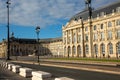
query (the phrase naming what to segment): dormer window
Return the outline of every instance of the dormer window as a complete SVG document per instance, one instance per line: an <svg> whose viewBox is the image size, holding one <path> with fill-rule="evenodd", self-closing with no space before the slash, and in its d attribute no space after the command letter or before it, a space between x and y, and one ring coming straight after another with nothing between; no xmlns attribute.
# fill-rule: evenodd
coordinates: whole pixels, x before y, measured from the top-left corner
<svg viewBox="0 0 120 80"><path fill-rule="evenodd" d="M97 17L99 17L99 14L97 14Z"/></svg>
<svg viewBox="0 0 120 80"><path fill-rule="evenodd" d="M117 7L116 10L116 12L120 12L120 7Z"/></svg>
<svg viewBox="0 0 120 80"><path fill-rule="evenodd" d="M116 11L113 9L112 12L113 13Z"/></svg>
<svg viewBox="0 0 120 80"><path fill-rule="evenodd" d="M104 16L104 12L102 12L101 11L100 16Z"/></svg>
<svg viewBox="0 0 120 80"><path fill-rule="evenodd" d="M76 17L74 20L77 21L78 21Z"/></svg>

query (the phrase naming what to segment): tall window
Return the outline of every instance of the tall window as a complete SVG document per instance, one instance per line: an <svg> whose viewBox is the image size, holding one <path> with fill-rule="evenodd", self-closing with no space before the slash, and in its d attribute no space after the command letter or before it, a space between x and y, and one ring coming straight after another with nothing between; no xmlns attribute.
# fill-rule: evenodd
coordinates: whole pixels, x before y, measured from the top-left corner
<svg viewBox="0 0 120 80"><path fill-rule="evenodd" d="M101 50L102 54L105 54L105 45L103 44L101 44Z"/></svg>
<svg viewBox="0 0 120 80"><path fill-rule="evenodd" d="M97 28L96 24L95 26L94 24L94 30L98 29Z"/></svg>
<svg viewBox="0 0 120 80"><path fill-rule="evenodd" d="M73 43L77 42L76 41L76 36L74 32L73 39Z"/></svg>
<svg viewBox="0 0 120 80"><path fill-rule="evenodd" d="M85 37L85 41L88 41L88 34L86 34Z"/></svg>
<svg viewBox="0 0 120 80"><path fill-rule="evenodd" d="M120 39L120 30L117 30L117 38Z"/></svg>
<svg viewBox="0 0 120 80"><path fill-rule="evenodd" d="M112 31L108 31L108 39L112 39Z"/></svg>
<svg viewBox="0 0 120 80"><path fill-rule="evenodd" d="M101 40L104 40L105 39L104 32L102 32L100 33L101 37Z"/></svg>
<svg viewBox="0 0 120 80"><path fill-rule="evenodd" d="M95 54L98 54L98 45L96 43L94 46L94 50Z"/></svg>
<svg viewBox="0 0 120 80"><path fill-rule="evenodd" d="M118 43L117 44L117 53L120 54L120 42Z"/></svg>
<svg viewBox="0 0 120 80"><path fill-rule="evenodd" d="M89 52L89 46L87 45L85 45L85 53L88 54Z"/></svg>
<svg viewBox="0 0 120 80"><path fill-rule="evenodd" d="M76 29L79 31L77 32L81 32L81 29L80 28Z"/></svg>
<svg viewBox="0 0 120 80"><path fill-rule="evenodd" d="M71 53L71 49L69 45L68 50L68 58Z"/></svg>
<svg viewBox="0 0 120 80"><path fill-rule="evenodd" d="M101 23L100 28L103 29L103 24L102 25Z"/></svg>
<svg viewBox="0 0 120 80"><path fill-rule="evenodd" d="M109 54L113 54L113 47L112 43L109 43L108 46Z"/></svg>
<svg viewBox="0 0 120 80"><path fill-rule="evenodd" d="M109 21L108 23L108 27L112 27L112 22Z"/></svg>
<svg viewBox="0 0 120 80"><path fill-rule="evenodd" d="M73 54L76 54L76 48L77 47L73 46Z"/></svg>
<svg viewBox="0 0 120 80"><path fill-rule="evenodd" d="M78 39L77 37L78 41L79 44L81 41L81 35L78 35Z"/></svg>
<svg viewBox="0 0 120 80"><path fill-rule="evenodd" d="M64 54L66 54L66 47L64 47Z"/></svg>
<svg viewBox="0 0 120 80"><path fill-rule="evenodd" d="M94 35L94 40L97 40L98 38L98 34L96 32Z"/></svg>
<svg viewBox="0 0 120 80"><path fill-rule="evenodd" d="M67 41L69 45L70 42L70 36L68 36L68 40Z"/></svg>
<svg viewBox="0 0 120 80"><path fill-rule="evenodd" d="M120 26L120 20L119 18L116 22L116 26Z"/></svg>
<svg viewBox="0 0 120 80"><path fill-rule="evenodd" d="M64 44L66 44L66 38L64 38Z"/></svg>
<svg viewBox="0 0 120 80"><path fill-rule="evenodd" d="M88 27L85 27L85 31L88 31Z"/></svg>
<svg viewBox="0 0 120 80"><path fill-rule="evenodd" d="M81 49L80 44L77 49L78 50L78 54L81 54Z"/></svg>

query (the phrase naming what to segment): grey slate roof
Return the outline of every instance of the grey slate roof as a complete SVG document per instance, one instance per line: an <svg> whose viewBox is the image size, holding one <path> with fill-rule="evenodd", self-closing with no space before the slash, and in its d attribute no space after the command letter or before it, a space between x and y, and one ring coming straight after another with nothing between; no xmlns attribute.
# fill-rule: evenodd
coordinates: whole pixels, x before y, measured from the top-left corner
<svg viewBox="0 0 120 80"><path fill-rule="evenodd" d="M14 38L10 39L11 41L12 42L16 42L29 44L33 44L37 43L37 40L36 39L32 39L20 38ZM42 39L39 40L40 43L46 43L47 41L47 43L51 42L62 41L62 37L58 38L54 38Z"/></svg>
<svg viewBox="0 0 120 80"><path fill-rule="evenodd" d="M101 12L104 12L106 15L112 13L113 9L115 13L116 12L116 8L119 7L120 7L120 1L113 3L109 5L105 6L102 7L92 11L92 18L96 18L98 14L99 16ZM88 18L88 10L85 10L73 16L70 20L71 21L72 20L76 20L80 19L81 16L83 19L83 20L87 20Z"/></svg>

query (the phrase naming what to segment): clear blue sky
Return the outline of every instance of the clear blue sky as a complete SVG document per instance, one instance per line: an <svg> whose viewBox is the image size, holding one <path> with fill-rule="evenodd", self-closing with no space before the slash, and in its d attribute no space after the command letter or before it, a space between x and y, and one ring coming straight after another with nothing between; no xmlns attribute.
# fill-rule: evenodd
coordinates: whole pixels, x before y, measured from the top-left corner
<svg viewBox="0 0 120 80"><path fill-rule="evenodd" d="M36 38L35 28L36 26L40 26L41 28L39 37L43 39L44 38L51 38L62 37L62 25L65 25L70 18L77 13L81 11L85 8L85 0L11 0L10 11L10 33L14 32L15 37L20 38ZM7 26L6 28L7 22L7 14L6 1L8 0L0 0L0 43L3 38L6 39L7 37ZM95 8L106 5L110 4L114 2L118 1L120 0L92 0L92 7Z"/></svg>

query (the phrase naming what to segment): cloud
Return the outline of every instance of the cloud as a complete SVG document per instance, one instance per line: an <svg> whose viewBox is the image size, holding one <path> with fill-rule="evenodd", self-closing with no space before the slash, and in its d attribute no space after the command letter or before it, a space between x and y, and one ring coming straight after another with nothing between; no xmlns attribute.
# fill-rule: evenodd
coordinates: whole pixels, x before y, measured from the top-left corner
<svg viewBox="0 0 120 80"><path fill-rule="evenodd" d="M69 18L70 18L78 12L84 9L85 6L84 1L85 0L11 0L10 11L10 23L12 24L26 26L33 26L40 25L42 27L46 27L50 25L58 24L62 24L61 20L69 20ZM7 12L5 1L7 0L0 0L0 23L6 23L7 20L6 16L7 14L6 10ZM93 6L98 6L107 2L111 3L110 2L113 0L92 0L96 3L93 3Z"/></svg>

